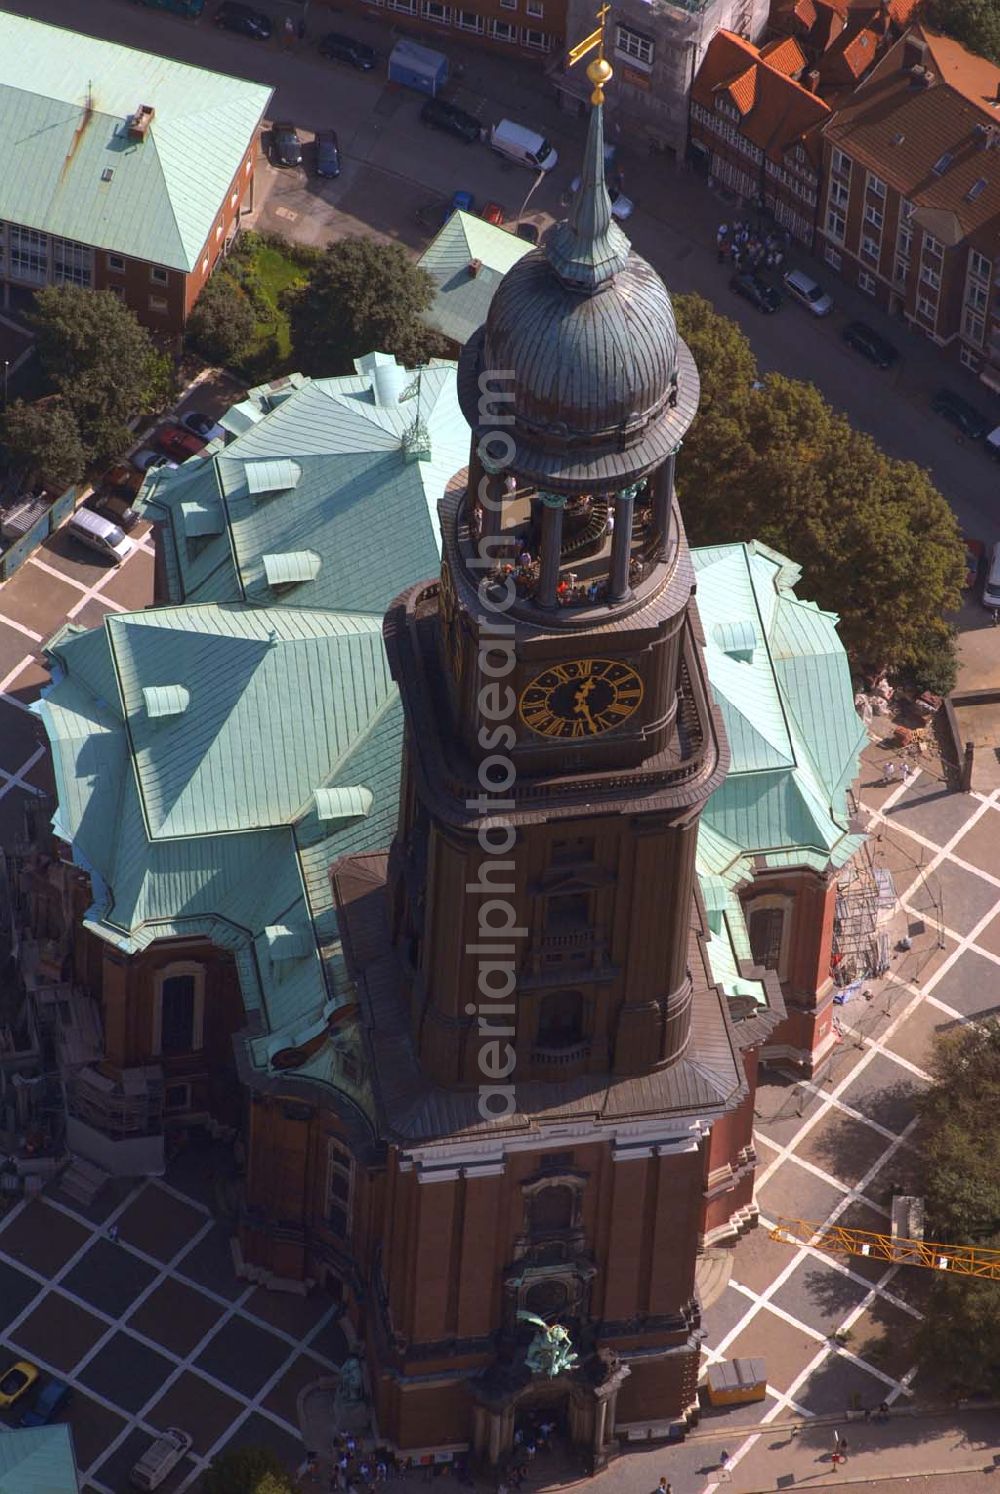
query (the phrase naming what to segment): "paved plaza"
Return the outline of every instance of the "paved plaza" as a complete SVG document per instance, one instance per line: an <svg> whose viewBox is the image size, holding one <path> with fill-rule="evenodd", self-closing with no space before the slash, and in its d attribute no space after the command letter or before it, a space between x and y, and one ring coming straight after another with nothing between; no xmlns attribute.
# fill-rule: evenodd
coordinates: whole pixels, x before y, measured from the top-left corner
<svg viewBox="0 0 1000 1494"><path fill-rule="evenodd" d="M5 1358L25 1357L73 1386L65 1419L71 1424L83 1494L116 1494L127 1485L129 1471L156 1432L174 1424L193 1434L193 1450L162 1487L171 1494L193 1487L211 1456L229 1447L266 1443L293 1469L303 1461L297 1399L306 1386L331 1374L347 1353L336 1304L324 1297L303 1298L274 1293L235 1278L229 1248L229 1230L215 1218L211 1168L184 1168L183 1161L163 1179L110 1183L85 1212L50 1186L41 1196L18 1203L0 1220L0 1345Z"/></svg>

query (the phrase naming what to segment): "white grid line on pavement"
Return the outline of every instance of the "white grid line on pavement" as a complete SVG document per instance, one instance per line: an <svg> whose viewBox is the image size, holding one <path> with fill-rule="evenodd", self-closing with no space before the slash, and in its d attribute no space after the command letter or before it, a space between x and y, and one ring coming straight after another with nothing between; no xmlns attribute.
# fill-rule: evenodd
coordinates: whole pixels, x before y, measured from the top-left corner
<svg viewBox="0 0 1000 1494"><path fill-rule="evenodd" d="M39 797L44 797L44 791L26 781L25 776L46 753L45 746L40 745L25 761L17 771L13 773L0 769L0 775L6 780L0 788L0 800L13 789L18 788L29 794Z"/></svg>
<svg viewBox="0 0 1000 1494"><path fill-rule="evenodd" d="M0 624L6 625L37 643L43 642L43 635L36 632L32 629L8 616L5 614L0 613Z"/></svg>

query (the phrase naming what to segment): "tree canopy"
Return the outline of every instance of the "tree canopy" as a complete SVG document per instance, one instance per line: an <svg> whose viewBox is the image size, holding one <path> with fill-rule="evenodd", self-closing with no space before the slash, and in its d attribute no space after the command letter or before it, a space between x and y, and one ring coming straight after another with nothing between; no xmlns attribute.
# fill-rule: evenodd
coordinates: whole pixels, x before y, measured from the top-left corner
<svg viewBox="0 0 1000 1494"><path fill-rule="evenodd" d="M833 410L813 385L774 374L760 379L750 345L741 330L697 295L675 297L679 327L698 363L702 384L702 404L678 457L677 482L689 538L694 545L756 539L780 551L802 567L801 595L840 615L840 634L856 667L909 672L924 686L948 689L953 681L952 631L943 614L958 607L963 568L961 539L953 513L920 467L890 458L871 439Z"/></svg>
<svg viewBox="0 0 1000 1494"><path fill-rule="evenodd" d="M961 43L970 50L995 62L1000 62L1000 5L997 0L929 0L924 9L924 18L933 26Z"/></svg>
<svg viewBox="0 0 1000 1494"><path fill-rule="evenodd" d="M88 460L104 460L116 455L129 440L128 422L144 409L159 408L169 399L173 384L170 360L158 351L150 334L123 302L109 291L97 291L73 285L59 285L38 290L30 319L35 331L37 355L47 379L76 419L79 435Z"/></svg>
<svg viewBox="0 0 1000 1494"><path fill-rule="evenodd" d="M920 1099L922 1150L928 1239L1000 1249L1000 1172L995 1161L1000 1150L1000 1022L991 1019L938 1038L928 1067L934 1081ZM996 1280L936 1275L918 1340L927 1367L945 1373L956 1386L969 1390L1000 1391L1000 1284Z"/></svg>
<svg viewBox="0 0 1000 1494"><path fill-rule="evenodd" d="M288 292L285 302L290 321L295 365L314 378L352 373L354 359L374 351L389 352L409 367L441 352L443 345L440 338L419 320L432 303L435 288L429 275L412 262L401 245L354 236L331 244L311 271L307 283Z"/></svg>
<svg viewBox="0 0 1000 1494"><path fill-rule="evenodd" d="M59 396L50 396L31 405L18 399L5 413L0 428L0 438L13 465L24 469L31 479L41 481L51 488L61 490L82 478L86 465L86 457L75 416Z"/></svg>
<svg viewBox="0 0 1000 1494"><path fill-rule="evenodd" d="M223 1453L214 1458L202 1481L202 1494L294 1494L296 1486L271 1450L261 1447L251 1447Z"/></svg>
<svg viewBox="0 0 1000 1494"><path fill-rule="evenodd" d="M245 292L225 270L219 270L212 277L202 291L188 321L187 334L189 343L212 364L229 365L238 362L247 352L254 338L256 323L254 308Z"/></svg>

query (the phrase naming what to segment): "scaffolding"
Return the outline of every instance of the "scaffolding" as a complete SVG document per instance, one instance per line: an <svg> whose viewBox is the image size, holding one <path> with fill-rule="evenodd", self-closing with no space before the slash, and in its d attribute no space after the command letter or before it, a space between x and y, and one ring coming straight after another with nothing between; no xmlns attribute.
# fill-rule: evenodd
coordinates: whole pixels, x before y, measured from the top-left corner
<svg viewBox="0 0 1000 1494"><path fill-rule="evenodd" d="M836 984L842 988L882 974L889 968L889 934L885 926L896 906L897 898L891 874L887 869L875 867L869 845L864 844L844 869L838 882L833 935L832 973Z"/></svg>

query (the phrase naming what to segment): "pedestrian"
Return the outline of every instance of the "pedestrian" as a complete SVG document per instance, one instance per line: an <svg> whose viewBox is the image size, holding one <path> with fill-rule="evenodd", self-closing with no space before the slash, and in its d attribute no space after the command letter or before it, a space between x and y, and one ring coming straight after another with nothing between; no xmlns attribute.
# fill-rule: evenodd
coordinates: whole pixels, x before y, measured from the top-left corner
<svg viewBox="0 0 1000 1494"><path fill-rule="evenodd" d="M107 1236L110 1241L115 1242L119 1239L119 1226L116 1224L112 1224L107 1231Z"/></svg>
<svg viewBox="0 0 1000 1494"><path fill-rule="evenodd" d="M661 1477L658 1485L657 1494L672 1494L672 1486L665 1477Z"/></svg>
<svg viewBox="0 0 1000 1494"><path fill-rule="evenodd" d="M902 767L902 779L905 785L909 783L913 775L913 770L909 762L904 760Z"/></svg>
<svg viewBox="0 0 1000 1494"><path fill-rule="evenodd" d="M892 759L884 764L883 771L883 783L888 784L894 782L896 778L896 764Z"/></svg>
<svg viewBox="0 0 1000 1494"><path fill-rule="evenodd" d="M845 1459L848 1451L848 1443L845 1437L841 1436L839 1440L838 1449L841 1459Z"/></svg>
<svg viewBox="0 0 1000 1494"><path fill-rule="evenodd" d="M292 18L286 16L283 23L283 46L286 50L290 48L295 38L295 26Z"/></svg>

